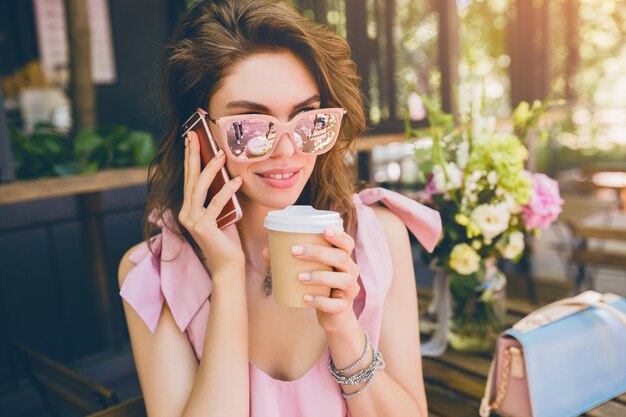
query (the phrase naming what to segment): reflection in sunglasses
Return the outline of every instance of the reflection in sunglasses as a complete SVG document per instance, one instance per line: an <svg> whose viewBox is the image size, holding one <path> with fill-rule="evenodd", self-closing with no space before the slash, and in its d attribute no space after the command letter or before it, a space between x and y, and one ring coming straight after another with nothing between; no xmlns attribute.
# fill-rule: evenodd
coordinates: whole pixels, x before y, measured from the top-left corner
<svg viewBox="0 0 626 417"><path fill-rule="evenodd" d="M228 148L235 157L243 159L252 159L264 157L271 152L276 140L279 125L272 121L251 118L233 121L226 130L226 139ZM329 149L329 145L334 141L338 128L338 118L332 113L311 113L303 115L297 122L291 133L297 148L300 152L315 154L323 153Z"/></svg>

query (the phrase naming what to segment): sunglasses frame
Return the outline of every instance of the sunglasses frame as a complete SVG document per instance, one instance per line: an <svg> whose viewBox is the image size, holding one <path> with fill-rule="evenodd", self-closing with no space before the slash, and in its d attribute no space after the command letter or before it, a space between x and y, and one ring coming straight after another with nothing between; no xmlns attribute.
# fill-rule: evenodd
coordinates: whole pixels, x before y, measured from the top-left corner
<svg viewBox="0 0 626 417"><path fill-rule="evenodd" d="M319 155L328 152L335 144L340 132L343 118L343 115L347 113L345 109L341 108L321 108L311 110L297 114L289 122L282 122L270 115L256 114L246 114L226 116L216 119L212 119L205 111L197 110L205 115L207 119L219 128L219 134L214 136L229 159L239 163L246 162L257 162L262 161L268 158L274 153L277 144L286 132L296 153L304 155ZM242 159L233 154L227 142L227 131L231 124L238 120L257 120L271 122L275 127L276 131L274 140L270 149L265 155L253 158ZM338 127L331 142L325 150L311 153L301 151L297 145L294 134L298 121L311 115L313 113L326 113L334 115L337 119Z"/></svg>

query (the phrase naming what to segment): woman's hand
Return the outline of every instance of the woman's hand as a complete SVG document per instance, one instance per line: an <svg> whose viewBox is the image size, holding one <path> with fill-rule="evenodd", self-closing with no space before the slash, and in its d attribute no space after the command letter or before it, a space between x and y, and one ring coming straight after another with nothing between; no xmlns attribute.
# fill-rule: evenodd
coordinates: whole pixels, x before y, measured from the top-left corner
<svg viewBox="0 0 626 417"><path fill-rule="evenodd" d="M328 333L341 331L348 325L353 324L356 319L353 309L353 302L361 289L357 281L359 274L359 267L352 259L351 255L356 244L350 235L339 229L331 228L325 230L324 237L332 246L331 247L308 243L297 245L292 248L292 253L295 258L319 263L327 265L334 269L330 271L315 271L301 274L298 278L304 285L319 285L331 288L330 296L306 295L305 302L316 309L319 325ZM269 260L269 250L264 250L264 254Z"/></svg>
<svg viewBox="0 0 626 417"><path fill-rule="evenodd" d="M245 264L245 258L237 228L233 223L222 230L217 226L216 219L232 196L238 190L242 183L240 176L231 180L215 195L206 208L204 206L209 186L224 164L226 159L222 150L211 160L201 172L199 139L195 132L188 132L186 143L184 166L184 200L178 218L182 225L187 229L206 257L206 264L212 274L220 270L236 268L243 268Z"/></svg>

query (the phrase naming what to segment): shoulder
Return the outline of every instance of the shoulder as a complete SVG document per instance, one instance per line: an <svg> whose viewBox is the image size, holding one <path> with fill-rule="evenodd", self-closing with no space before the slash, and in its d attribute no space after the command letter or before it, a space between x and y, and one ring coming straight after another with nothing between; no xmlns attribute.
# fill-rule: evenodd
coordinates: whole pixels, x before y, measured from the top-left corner
<svg viewBox="0 0 626 417"><path fill-rule="evenodd" d="M400 270L404 270L408 265L412 265L411 244L407 227L400 217L388 208L377 205L370 205L379 220L384 231L386 241L394 271Z"/></svg>
<svg viewBox="0 0 626 417"><path fill-rule="evenodd" d="M144 242L140 242L135 245L126 251L126 252L122 257L119 264L118 271L118 280L119 288L121 288L126 277L128 273L135 265L130 259L131 254Z"/></svg>
<svg viewBox="0 0 626 417"><path fill-rule="evenodd" d="M370 207L375 213L383 228L387 237L394 236L398 236L403 234L408 235L405 223L401 220L399 216L386 207L376 204L372 204ZM390 241L390 247L393 242Z"/></svg>

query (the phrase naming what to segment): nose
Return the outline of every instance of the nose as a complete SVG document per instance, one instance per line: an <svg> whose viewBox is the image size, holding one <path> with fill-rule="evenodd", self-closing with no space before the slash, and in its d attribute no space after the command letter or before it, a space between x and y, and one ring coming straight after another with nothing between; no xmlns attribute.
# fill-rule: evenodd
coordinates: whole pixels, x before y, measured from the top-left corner
<svg viewBox="0 0 626 417"><path fill-rule="evenodd" d="M278 141L275 145L275 148L273 154L272 152L272 157L278 158L281 157L291 157L295 153L295 149L288 132L284 132L278 137Z"/></svg>

